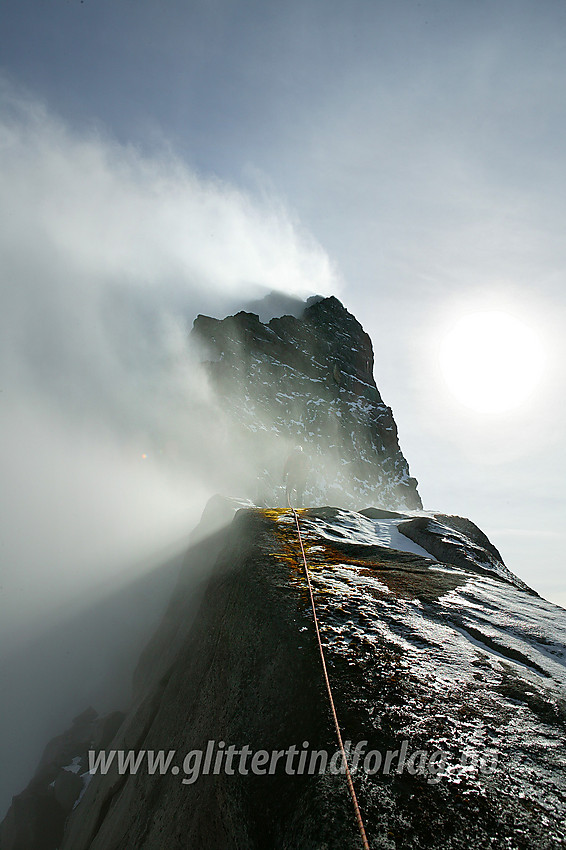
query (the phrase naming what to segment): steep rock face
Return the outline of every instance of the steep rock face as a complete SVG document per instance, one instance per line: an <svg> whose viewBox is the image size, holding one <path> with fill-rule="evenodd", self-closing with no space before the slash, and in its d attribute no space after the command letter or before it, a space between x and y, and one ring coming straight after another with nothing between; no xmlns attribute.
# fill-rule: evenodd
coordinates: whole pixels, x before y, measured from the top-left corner
<svg viewBox="0 0 566 850"><path fill-rule="evenodd" d="M278 486L281 480L282 462L289 447L298 441L303 443L313 460L313 468L307 490L307 503L331 502L342 506L361 507L370 500L385 507L410 509L422 507L415 479L410 476L408 465L399 447L397 430L391 409L383 403L373 376L373 351L371 341L360 324L334 296L306 306L301 318L283 316L263 325L256 314L243 312L221 320L200 316L195 320L192 335L204 349L208 373L230 421L230 437L236 448L253 440L253 455L261 482L258 492L250 495L269 505L282 503Z"/></svg>
<svg viewBox="0 0 566 850"><path fill-rule="evenodd" d="M468 560L465 567L444 564L403 534L401 526L409 518L370 508L362 513L320 507L299 513L329 672L344 738L362 746L362 758L354 779L371 848L556 848L564 846L565 781L566 612ZM107 775L95 775L68 825L61 850L149 850L160 848L340 848L361 846L344 776L330 768L307 773L313 751L335 754L336 747L293 515L281 510L240 509L231 525L193 548L185 569L208 558L216 565L195 624L187 627L183 577L168 613L140 662L137 702L112 743L112 749L176 751L166 775L151 775L144 765L135 775L120 775L114 764ZM237 752L230 771L223 760L207 774L197 753L204 754L212 741L213 760L232 745ZM248 759L242 772L238 755L244 746L267 753L273 773ZM452 518L469 545L478 546L466 533L458 518ZM301 751L306 753L302 772L299 768Z"/></svg>

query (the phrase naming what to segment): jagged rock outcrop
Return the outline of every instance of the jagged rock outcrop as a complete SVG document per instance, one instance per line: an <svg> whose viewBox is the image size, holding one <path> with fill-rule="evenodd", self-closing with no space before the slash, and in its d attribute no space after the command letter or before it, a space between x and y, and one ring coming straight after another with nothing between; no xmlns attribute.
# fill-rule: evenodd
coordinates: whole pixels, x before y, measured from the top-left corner
<svg viewBox="0 0 566 850"><path fill-rule="evenodd" d="M326 657L344 738L363 747L354 780L371 848L559 848L566 839L564 824L566 703L564 697L566 650L566 612L468 560L465 568L441 563L401 533L406 517L372 509L359 513L331 508L305 509L300 516ZM114 750L175 751L165 775L151 775L145 765L133 775L120 775L114 762L107 775L95 775L69 823L61 850L153 850L199 847L215 850L235 848L340 848L361 846L343 774L308 770L313 751L335 754L336 746L292 513L283 510L240 509L231 525L193 547L166 618L145 652L137 673L137 701L111 745ZM215 564L196 623L189 627L183 614L192 562L209 559ZM270 775L250 755L241 772L241 750L247 746L251 754L281 752ZM203 758L209 746L213 757L234 748L231 771L223 760L206 775Z"/></svg>
<svg viewBox="0 0 566 850"><path fill-rule="evenodd" d="M254 457L255 476L260 478L259 488L251 495L254 500L271 505L282 503L278 490L285 456L290 446L300 440L314 460L306 495L307 504L327 503L360 508L369 502L387 507L409 509L422 507L415 479L410 476L408 465L399 447L397 429L391 409L383 403L373 376L374 357L371 341L359 323L334 296L309 303L301 317L283 316L262 324L256 314L244 312L221 320L198 315L191 336L202 348L211 383L221 400L234 453Z"/></svg>
<svg viewBox="0 0 566 850"><path fill-rule="evenodd" d="M88 761L88 749L103 748L108 745L123 722L125 715L118 711L100 718L94 709L89 708L76 717L69 729L49 742L45 749L34 777L24 791L15 796L0 829L0 847L4 850L57 850L62 840L65 822L84 791L91 778Z"/></svg>
<svg viewBox="0 0 566 850"><path fill-rule="evenodd" d="M398 524L399 531L413 541L420 545L441 562L466 569L470 567L477 572L493 573L513 585L531 593L536 593L506 567L499 552L482 531L471 521L461 517L435 514L431 516L417 516Z"/></svg>

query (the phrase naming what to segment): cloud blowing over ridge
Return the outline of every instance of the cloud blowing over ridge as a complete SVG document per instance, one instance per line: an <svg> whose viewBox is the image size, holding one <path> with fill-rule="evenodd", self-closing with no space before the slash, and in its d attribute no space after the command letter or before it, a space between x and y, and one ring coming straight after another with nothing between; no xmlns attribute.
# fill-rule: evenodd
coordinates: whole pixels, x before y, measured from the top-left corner
<svg viewBox="0 0 566 850"><path fill-rule="evenodd" d="M220 452L208 414L214 401L187 348L186 335L197 312L223 315L266 289L302 295L336 289L336 278L328 258L275 198L257 199L224 182L196 175L169 151L149 155L116 143L99 131L79 132L61 123L46 107L3 83L0 130L3 169L0 175L0 196L4 205L0 249L4 259L0 309L1 403L5 437L0 448L2 477L5 601L11 600L3 628L20 630L31 618L75 595L117 570L117 561L135 556L187 530L208 492L221 485L230 461L229 444Z"/></svg>

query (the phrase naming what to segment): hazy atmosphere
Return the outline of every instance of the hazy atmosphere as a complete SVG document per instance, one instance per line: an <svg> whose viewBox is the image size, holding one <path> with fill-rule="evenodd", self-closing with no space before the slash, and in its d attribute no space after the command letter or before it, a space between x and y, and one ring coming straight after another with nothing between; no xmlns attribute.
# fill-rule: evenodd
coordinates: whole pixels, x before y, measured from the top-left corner
<svg viewBox="0 0 566 850"><path fill-rule="evenodd" d="M360 321L374 343L376 384L398 423L400 443L427 509L471 517L499 548L508 568L546 598L566 607L564 552L566 245L562 229L566 211L566 5L558 0L447 2L259 2L155 0L2 0L0 7L0 197L2 202L0 317L2 643L7 656L72 612L147 573L163 552L180 551L208 496L237 485L240 461L217 431L215 402L188 349L186 336L198 312L222 317L273 290L300 297L335 294ZM17 718L22 703L15 699L7 714Z"/></svg>

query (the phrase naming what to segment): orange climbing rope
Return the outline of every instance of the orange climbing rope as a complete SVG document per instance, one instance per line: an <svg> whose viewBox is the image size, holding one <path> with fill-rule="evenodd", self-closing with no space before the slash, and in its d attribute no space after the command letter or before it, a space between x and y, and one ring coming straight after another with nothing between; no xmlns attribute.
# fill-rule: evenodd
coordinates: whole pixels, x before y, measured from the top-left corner
<svg viewBox="0 0 566 850"><path fill-rule="evenodd" d="M292 507L288 494L287 499L295 520L309 593L322 666L328 695L338 741L344 764L348 785L354 808L364 850L370 850L359 806L356 795L350 770L348 764L338 720L325 660L314 600L314 597L307 564L297 511Z"/></svg>

